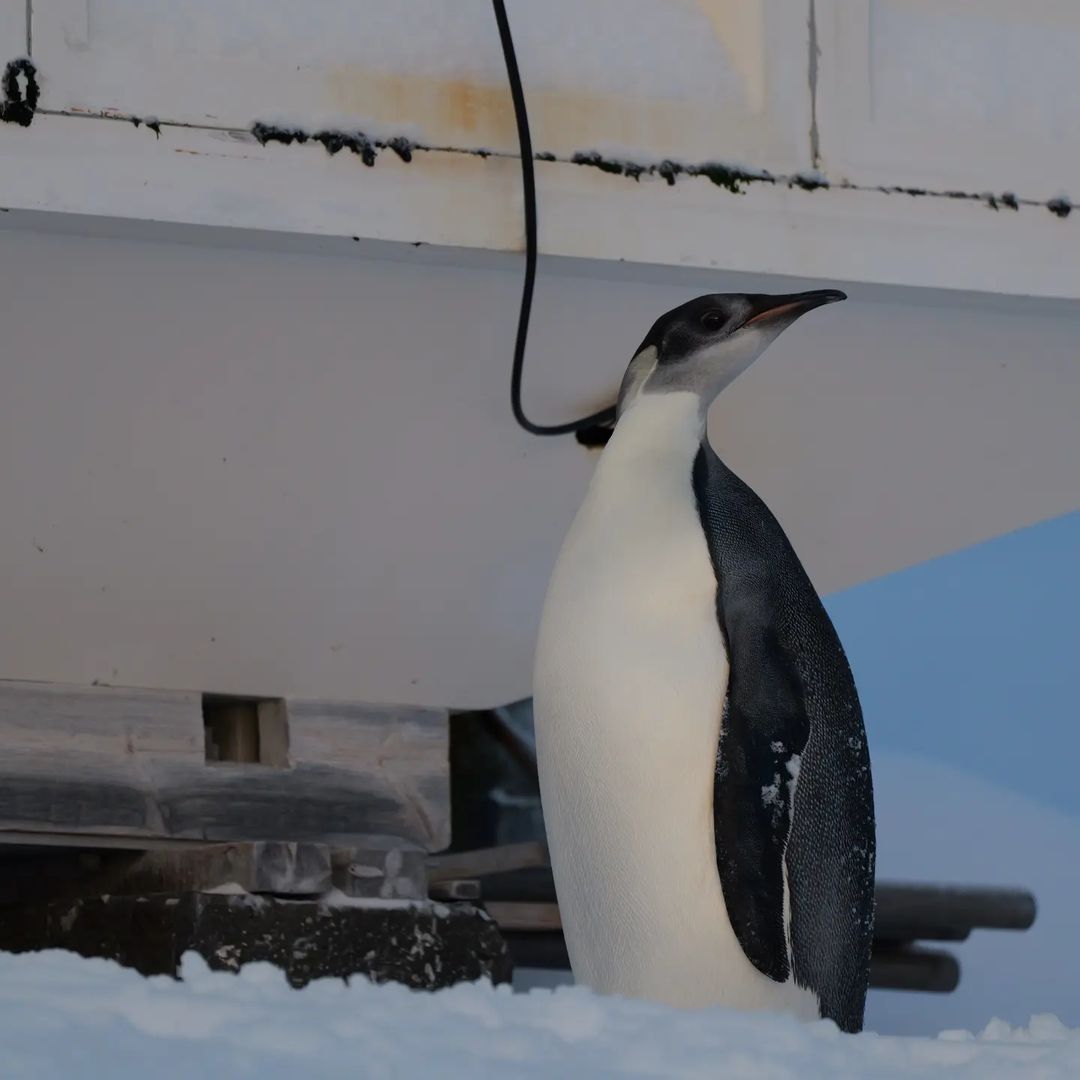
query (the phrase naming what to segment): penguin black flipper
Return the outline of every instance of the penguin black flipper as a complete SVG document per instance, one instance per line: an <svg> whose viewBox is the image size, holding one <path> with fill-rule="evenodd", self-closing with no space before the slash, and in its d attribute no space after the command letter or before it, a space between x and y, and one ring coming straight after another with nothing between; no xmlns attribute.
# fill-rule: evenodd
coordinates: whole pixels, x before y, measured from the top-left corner
<svg viewBox="0 0 1080 1080"><path fill-rule="evenodd" d="M694 461L693 486L717 581L717 616L728 654L729 673L714 787L714 819L717 866L729 919L744 952L757 969L779 982L790 976L817 995L822 1017L833 1019L843 1031L859 1031L863 1020L873 928L875 833L869 759L857 691L835 629L779 523L755 493L728 469L705 442Z"/></svg>

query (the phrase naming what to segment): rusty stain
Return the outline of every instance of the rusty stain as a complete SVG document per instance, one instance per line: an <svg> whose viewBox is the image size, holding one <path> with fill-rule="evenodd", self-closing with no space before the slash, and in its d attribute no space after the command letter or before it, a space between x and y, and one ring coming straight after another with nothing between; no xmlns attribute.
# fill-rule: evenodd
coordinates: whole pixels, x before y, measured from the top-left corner
<svg viewBox="0 0 1080 1080"><path fill-rule="evenodd" d="M518 145L511 97L505 84L485 84L466 79L440 79L398 75L345 64L331 71L327 77L329 108L334 112L363 116L369 125L384 130L414 126L417 116L424 117L424 127L441 142L514 151ZM644 98L633 93L605 94L549 89L530 91L528 106L534 143L571 149L590 144L602 131L605 142L651 146L658 155L706 153L715 133L715 112L692 102Z"/></svg>
<svg viewBox="0 0 1080 1080"><path fill-rule="evenodd" d="M1075 207L1067 197L1043 200L1018 197L1015 193L943 191L899 185L866 185L844 180L834 182L818 174L772 174L763 169L741 168L708 159L685 163L687 133L693 132L711 148L715 141L715 117L709 109L684 102L541 89L530 96L530 113L537 143L565 147L558 155L548 150L536 154L537 161L583 166L635 180L654 176L673 186L680 178L704 178L735 194L754 182L808 191L845 190L978 202L995 210L1040 207L1064 220ZM332 155L348 149L373 166L380 152L389 148L404 164L423 154L426 174L451 180L490 179L489 167L502 163L509 194L516 190L517 139L511 99L504 86L479 84L468 80L424 79L342 65L326 76L334 109L365 116L371 126L384 130L409 126L417 115L427 116L430 129L438 132L439 145L419 143L401 134L377 140L358 130L277 128L257 120L247 132L228 130L227 135L283 144L318 142ZM649 163L609 157L586 147L599 130L608 142L649 146L655 157ZM512 198L505 200L506 219L491 225L501 235L518 235L518 206ZM108 110L104 114L73 106L69 114L128 120L138 126L139 118ZM256 155L213 154L188 148L173 148L180 154L250 159ZM162 122L150 116L140 121L160 136ZM454 194L443 211L456 212ZM722 7L729 0L703 0L703 8L712 2ZM168 122L177 126L205 130L196 124ZM751 38L757 27L747 25L743 29ZM511 249L524 249L522 238Z"/></svg>
<svg viewBox="0 0 1080 1080"><path fill-rule="evenodd" d="M767 103L767 90L765 60L765 15L762 4L739 0L696 0L696 5L709 24L720 51L716 63L731 68L738 77L747 109L756 114L764 113Z"/></svg>

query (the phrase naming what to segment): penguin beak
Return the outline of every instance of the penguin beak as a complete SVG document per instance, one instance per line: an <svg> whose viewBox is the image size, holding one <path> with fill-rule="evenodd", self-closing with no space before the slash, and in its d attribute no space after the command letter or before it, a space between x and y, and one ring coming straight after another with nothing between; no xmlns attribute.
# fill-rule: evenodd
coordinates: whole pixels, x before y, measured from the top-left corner
<svg viewBox="0 0 1080 1080"><path fill-rule="evenodd" d="M751 304L751 316L744 322L743 327L754 325L762 327L779 323L786 325L812 309L847 299L846 294L838 290L816 290L802 293L779 295L756 295L748 297Z"/></svg>

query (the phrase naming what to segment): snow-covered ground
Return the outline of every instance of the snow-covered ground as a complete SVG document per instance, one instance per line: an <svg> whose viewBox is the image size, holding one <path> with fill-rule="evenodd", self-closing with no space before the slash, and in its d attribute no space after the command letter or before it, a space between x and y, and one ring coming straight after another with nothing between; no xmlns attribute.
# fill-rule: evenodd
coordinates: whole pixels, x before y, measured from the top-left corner
<svg viewBox="0 0 1080 1080"><path fill-rule="evenodd" d="M299 992L289 989L279 971L264 965L247 967L240 976L210 973L198 957L185 958L184 980L148 979L112 964L57 952L18 956L0 954L0 1076L3 1080L135 1077L304 1077L591 1077L620 1076L762 1078L906 1077L1051 1078L1080 1076L1080 1031L1064 1025L1080 1023L1074 899L1080 887L1080 833L1074 819L949 767L891 753L875 758L882 873L900 879L1022 884L1033 889L1040 903L1037 925L1025 934L982 932L956 948L964 970L960 989L951 996L872 992L866 1022L877 1033L843 1038L830 1023L803 1025L783 1017L712 1011L679 1012L640 1002L603 998L576 986L519 993L476 984L427 995L392 986L324 981Z"/></svg>
<svg viewBox="0 0 1080 1080"><path fill-rule="evenodd" d="M829 1023L803 1024L785 1017L720 1011L682 1012L644 1003L599 997L579 987L519 994L484 984L462 985L433 994L386 986L325 980L300 991L289 990L282 973L267 965L251 965L239 975L211 973L195 955L185 958L182 982L162 976L147 980L112 963L52 952L0 958L0 1074L7 1080L169 1078L258 1076L262 1080L328 1077L533 1077L716 1077L761 1080L861 1077L894 1077L1063 1078L1080 1076L1080 1034L1049 1016L1035 1017L1024 1030L996 1021L976 1036L954 1031L935 1038L843 1036Z"/></svg>

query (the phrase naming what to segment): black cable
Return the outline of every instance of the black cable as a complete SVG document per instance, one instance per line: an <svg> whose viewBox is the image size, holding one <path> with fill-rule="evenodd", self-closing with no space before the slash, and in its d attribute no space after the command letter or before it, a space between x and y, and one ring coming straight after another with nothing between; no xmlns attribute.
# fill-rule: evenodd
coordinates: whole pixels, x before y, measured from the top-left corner
<svg viewBox="0 0 1080 1080"><path fill-rule="evenodd" d="M600 445L606 442L615 419L615 407L611 406L578 420L556 425L542 425L534 423L524 413L521 401L521 394L524 360L535 280L537 257L537 216L533 153L525 101L513 40L503 0L492 0L513 100L521 161L526 243L525 257L526 263L511 377L511 404L514 417L521 427L534 435L545 436L578 433L578 440L586 445Z"/></svg>

